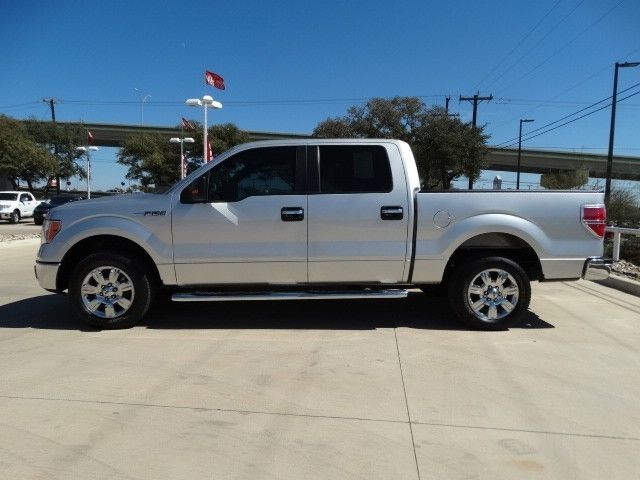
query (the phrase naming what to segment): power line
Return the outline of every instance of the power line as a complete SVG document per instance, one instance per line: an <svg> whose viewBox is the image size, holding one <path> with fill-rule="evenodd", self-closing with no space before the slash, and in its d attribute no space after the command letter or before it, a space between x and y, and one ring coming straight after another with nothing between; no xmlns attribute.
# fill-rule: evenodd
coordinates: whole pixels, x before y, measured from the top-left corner
<svg viewBox="0 0 640 480"><path fill-rule="evenodd" d="M479 89L483 82L495 72L524 42L542 23L555 9L563 0L557 0L555 4L550 8L536 24L533 28L531 28L509 52L482 78L474 88Z"/></svg>
<svg viewBox="0 0 640 480"><path fill-rule="evenodd" d="M529 140L537 137L567 125L575 122L581 119L594 114L611 106L611 104L607 104L597 109L580 116L576 118L541 132L534 135L527 136L524 140ZM624 100L640 94L640 90L636 92L620 99L616 103L620 102ZM501 148L507 148L516 144L512 143L511 144Z"/></svg>
<svg viewBox="0 0 640 480"><path fill-rule="evenodd" d="M528 57L541 43L548 38L550 34L577 10L586 0L582 0L576 5L558 22L534 45L513 63L501 74L493 80L492 85L499 81L502 78L511 70L524 59Z"/></svg>
<svg viewBox="0 0 640 480"><path fill-rule="evenodd" d="M612 99L612 95L607 97L593 103L588 106L578 110L557 120L548 123L542 126L532 130L525 135L525 137L529 135L574 116L580 113L596 106L611 99ZM514 137L506 141L501 142L495 146L499 146L498 147L504 144L511 143L518 139L518 137ZM623 93L632 89L638 86L640 86L640 82L620 91L619 93Z"/></svg>
<svg viewBox="0 0 640 480"><path fill-rule="evenodd" d="M595 21L585 28L583 30L562 46L556 50L544 60L538 64L533 68L504 87L501 90L505 91L521 81L564 50L565 49L592 28L599 23L614 10L622 4L626 0L620 0L617 4L612 7L603 14Z"/></svg>
<svg viewBox="0 0 640 480"><path fill-rule="evenodd" d="M608 70L611 68L611 64L607 62L601 69L582 80L574 84L547 100L542 101L533 108L528 110L524 116L531 116L531 113L539 108L548 102L552 102L557 98L571 91L587 82L598 75ZM491 126L494 129L513 122L522 117L522 113L520 116L512 118ZM624 55L622 58L630 57L640 51L640 46ZM626 104L627 107L631 106L634 107L638 104Z"/></svg>

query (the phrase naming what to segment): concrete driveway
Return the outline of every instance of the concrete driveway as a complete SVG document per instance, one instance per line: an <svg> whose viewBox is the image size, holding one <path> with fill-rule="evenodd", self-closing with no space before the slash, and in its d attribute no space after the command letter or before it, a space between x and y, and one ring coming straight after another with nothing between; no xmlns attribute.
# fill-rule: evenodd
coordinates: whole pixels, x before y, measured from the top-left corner
<svg viewBox="0 0 640 480"><path fill-rule="evenodd" d="M163 306L151 314L147 325L124 331L102 332L88 329L74 318L65 298L38 289L32 267L37 241L0 243L0 478L85 479L501 479L640 479L640 299L589 282L534 284L531 311L523 325L501 333L460 330L443 301L416 293L407 300L381 301L200 304Z"/></svg>

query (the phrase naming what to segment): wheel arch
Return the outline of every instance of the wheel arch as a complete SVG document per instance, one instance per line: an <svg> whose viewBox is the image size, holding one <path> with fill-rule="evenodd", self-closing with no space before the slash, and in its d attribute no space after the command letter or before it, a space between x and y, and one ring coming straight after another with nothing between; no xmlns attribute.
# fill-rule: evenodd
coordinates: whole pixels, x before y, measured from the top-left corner
<svg viewBox="0 0 640 480"><path fill-rule="evenodd" d="M507 258L520 265L527 275L530 281L539 280L543 277L542 268L538 254L530 244L519 236L509 233L502 232L481 233L466 240L455 249L448 261L444 271L443 282L446 282L448 278L456 267L473 259L485 257L492 257L497 256Z"/></svg>
<svg viewBox="0 0 640 480"><path fill-rule="evenodd" d="M115 235L98 235L85 238L79 241L70 248L65 254L61 262L61 265L57 275L56 286L57 291L61 292L67 289L69 285L69 281L74 267L80 260L91 254L99 252L117 252L117 253L130 256L143 264L150 273L155 284L160 285L162 284L160 275L157 266L147 251L142 247L133 241L129 239Z"/></svg>

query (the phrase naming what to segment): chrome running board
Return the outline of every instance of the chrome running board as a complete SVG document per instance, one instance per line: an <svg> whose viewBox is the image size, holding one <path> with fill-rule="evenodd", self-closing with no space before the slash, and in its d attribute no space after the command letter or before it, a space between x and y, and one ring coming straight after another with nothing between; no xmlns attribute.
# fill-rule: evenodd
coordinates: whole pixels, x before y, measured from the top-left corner
<svg viewBox="0 0 640 480"><path fill-rule="evenodd" d="M406 298L408 294L408 290L398 289L391 290L338 291L329 292L317 291L283 292L204 292L174 293L171 298L173 302L199 302L232 301L259 301L282 300L328 300L351 299L363 299L367 298L380 299L397 299Z"/></svg>

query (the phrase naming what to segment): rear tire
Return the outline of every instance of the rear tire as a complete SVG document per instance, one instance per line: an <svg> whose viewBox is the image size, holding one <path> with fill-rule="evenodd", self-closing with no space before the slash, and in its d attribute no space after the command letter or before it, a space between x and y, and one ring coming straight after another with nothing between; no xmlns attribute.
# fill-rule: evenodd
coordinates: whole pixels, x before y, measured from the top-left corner
<svg viewBox="0 0 640 480"><path fill-rule="evenodd" d="M16 224L20 222L20 214L18 210L14 210L11 214L9 219L9 223L14 224Z"/></svg>
<svg viewBox="0 0 640 480"><path fill-rule="evenodd" d="M140 322L149 309L154 293L150 274L145 267L131 258L118 254L100 252L90 255L78 264L71 275L69 286L69 296L76 312L81 319L90 325L105 329L113 329L130 328Z"/></svg>
<svg viewBox="0 0 640 480"><path fill-rule="evenodd" d="M454 271L450 279L449 288L449 299L451 307L462 322L471 327L486 330L502 330L514 325L519 321L528 308L531 294L530 283L527 275L518 264L509 259L501 257L487 257L464 263Z"/></svg>

